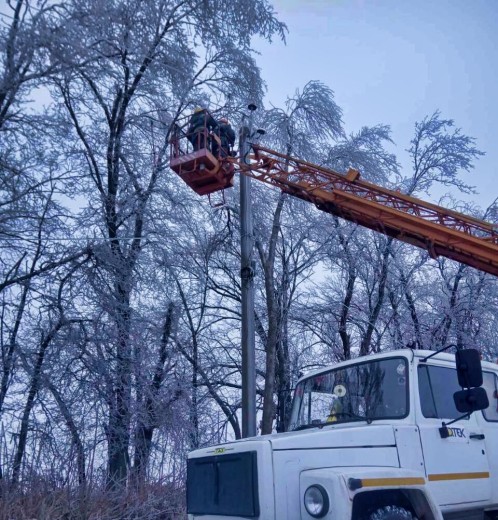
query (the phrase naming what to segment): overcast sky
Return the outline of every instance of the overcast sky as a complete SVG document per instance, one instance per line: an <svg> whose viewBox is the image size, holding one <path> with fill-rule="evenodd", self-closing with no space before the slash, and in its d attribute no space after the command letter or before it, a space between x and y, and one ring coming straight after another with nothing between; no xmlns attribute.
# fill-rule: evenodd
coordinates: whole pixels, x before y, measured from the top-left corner
<svg viewBox="0 0 498 520"><path fill-rule="evenodd" d="M439 109L444 118L452 119L466 134L476 138L478 147L487 153L477 163L472 173L462 175L465 182L475 185L480 194L465 198L485 208L498 196L495 180L498 173L498 146L497 142L498 104L496 92L498 75L498 0L272 0L280 19L289 27L287 43L257 44L257 49L261 52L258 61L268 87L267 102L281 106L287 95L291 95L311 80L321 80L334 90L337 103L343 108L346 131L352 132L365 125L390 124L398 158L405 169L410 167L405 151L412 136L415 122Z"/></svg>

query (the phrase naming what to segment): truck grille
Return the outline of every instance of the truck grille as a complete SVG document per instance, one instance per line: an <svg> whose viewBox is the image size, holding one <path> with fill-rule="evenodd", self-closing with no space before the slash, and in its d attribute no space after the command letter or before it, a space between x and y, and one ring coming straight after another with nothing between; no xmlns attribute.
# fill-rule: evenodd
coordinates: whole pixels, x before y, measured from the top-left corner
<svg viewBox="0 0 498 520"><path fill-rule="evenodd" d="M255 451L241 453L218 455L187 460L187 509L190 514L233 516L242 516L252 518L259 516L258 482L257 475L257 455Z"/></svg>

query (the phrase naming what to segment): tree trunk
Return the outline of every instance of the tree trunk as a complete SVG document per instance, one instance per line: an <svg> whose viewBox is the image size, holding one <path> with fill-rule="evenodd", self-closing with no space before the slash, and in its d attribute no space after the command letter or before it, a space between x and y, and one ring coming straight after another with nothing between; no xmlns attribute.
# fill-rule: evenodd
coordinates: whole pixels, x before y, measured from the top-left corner
<svg viewBox="0 0 498 520"><path fill-rule="evenodd" d="M50 332L42 339L37 355L32 375L27 398L21 420L21 424L16 452L14 457L11 482L15 486L19 481L22 463L25 452L29 426L29 420L32 409L33 409L36 396L39 390L42 376L42 369L47 349L59 330L62 328L65 322L61 319L56 324Z"/></svg>
<svg viewBox="0 0 498 520"><path fill-rule="evenodd" d="M378 282L377 298L373 308L370 313L366 331L364 336L362 339L360 347L360 356L364 356L369 354L373 333L375 329L378 317L384 301L385 293L385 289L387 284L388 272L389 257L391 250L392 238L388 238L386 245L383 250L381 263L380 274Z"/></svg>
<svg viewBox="0 0 498 520"><path fill-rule="evenodd" d="M20 301L17 311L15 323L9 338L9 341L6 354L2 353L3 364L2 369L2 376L0 386L0 416L2 415L4 402L6 397L12 374L13 365L17 342L17 337L26 305L26 300L30 285L28 281L23 284Z"/></svg>
<svg viewBox="0 0 498 520"><path fill-rule="evenodd" d="M86 460L84 447L77 427L74 421L70 411L56 387L51 383L47 383L48 388L54 397L64 418L67 426L70 432L72 441L76 451L77 460L78 482L83 492L86 484Z"/></svg>
<svg viewBox="0 0 498 520"><path fill-rule="evenodd" d="M173 332L173 326L174 304L170 303L167 310L160 342L159 357L156 364L153 378L146 390L145 406L139 417L135 431L134 438L134 448L135 446L132 475L132 480L135 486L138 487L143 484L145 480L151 452L153 435L158 426L157 415L157 399L166 375L167 371L166 365L169 358L168 346ZM180 396L176 393L171 400L174 400Z"/></svg>
<svg viewBox="0 0 498 520"><path fill-rule="evenodd" d="M341 339L343 350L343 357L345 361L351 358L351 340L347 328L350 307L354 292L354 287L356 279L356 273L354 268L349 264L348 272L348 276L346 288L346 292L342 306L339 324L339 335Z"/></svg>
<svg viewBox="0 0 498 520"><path fill-rule="evenodd" d="M414 326L415 336L417 344L417 348L424 349L423 342L421 333L420 324L417 313L414 300L408 287L408 281L403 273L400 274L400 279L403 289L404 294L406 299L412 321Z"/></svg>
<svg viewBox="0 0 498 520"><path fill-rule="evenodd" d="M276 428L277 432L281 432L286 431L290 417L291 409L291 371L289 355L288 321L288 317L290 294L290 286L289 269L287 260L284 256L282 270L282 280L278 302L280 313L279 323L280 337L276 347L277 357L277 372L276 376L277 384L277 423Z"/></svg>
<svg viewBox="0 0 498 520"><path fill-rule="evenodd" d="M280 220L286 196L282 193L279 198L273 220L272 230L267 255L262 250L261 244L257 244L263 265L265 280L265 287L268 321L268 330L266 350L265 384L263 402L262 434L268 434L272 432L273 428L273 422L275 415L275 406L274 399L276 386L275 381L276 375L277 355L276 351L281 332L277 298L275 292L275 277L274 268L278 235L280 228Z"/></svg>
<svg viewBox="0 0 498 520"><path fill-rule="evenodd" d="M115 389L109 412L108 437L108 489L117 489L125 486L130 462L129 458L130 426L131 375L131 351L129 339L130 315L130 298L129 291L125 290L120 283L118 289L119 298L117 311L118 317L117 332L118 334L116 364Z"/></svg>

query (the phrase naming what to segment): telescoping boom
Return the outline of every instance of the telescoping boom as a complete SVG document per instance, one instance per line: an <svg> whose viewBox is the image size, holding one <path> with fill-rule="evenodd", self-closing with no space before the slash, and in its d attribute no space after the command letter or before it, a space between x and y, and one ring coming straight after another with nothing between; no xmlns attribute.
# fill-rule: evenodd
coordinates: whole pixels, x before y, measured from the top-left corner
<svg viewBox="0 0 498 520"><path fill-rule="evenodd" d="M443 256L491 274L498 276L498 229L493 224L362 180L358 171L351 169L345 174L254 144L249 164L238 157L233 157L226 153L215 156L208 147L193 151L184 133L178 131L171 140L170 167L199 195L207 195L232 186L235 171L276 187L288 194L312 203L319 209L397 239L427 250L432 258ZM209 143L209 132L206 128L206 143Z"/></svg>

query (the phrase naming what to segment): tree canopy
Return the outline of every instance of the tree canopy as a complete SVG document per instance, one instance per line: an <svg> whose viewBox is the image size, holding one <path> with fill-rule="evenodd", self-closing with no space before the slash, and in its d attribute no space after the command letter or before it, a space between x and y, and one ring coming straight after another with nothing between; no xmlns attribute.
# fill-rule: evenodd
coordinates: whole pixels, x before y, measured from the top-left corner
<svg viewBox="0 0 498 520"><path fill-rule="evenodd" d="M69 0L65 2L10 0L0 14L0 292L1 296L0 477L11 498L11 518L23 506L21 489L42 492L70 489L66 509L101 506L83 499L93 492L110 518L120 517L128 506L138 515L154 510L181 513L187 451L241 436L240 264L237 186L225 193L226 205L216 209L189 190L169 168L169 138L176 122L198 106L208 106L216 116L227 116L237 129L248 101L260 105L258 124L266 129L265 144L282 152L342 171L356 167L367 180L412 194L429 194L435 185L453 188L451 204L463 208L457 194L473 192L461 178L482 154L474 140L437 112L414 124L414 136L408 147L413 170L401 172L388 124L362 128L348 134L332 88L315 79L299 86L282 107L264 107L265 89L252 45L254 38L285 39L286 29L267 0ZM312 205L253 183L256 273L257 396L261 419L259 434L285 430L289 419L291 394L299 374L307 369L369 353L401 348L412 342L432 350L449 343L478 347L486 358L496 357L498 287L495 278L447 260L432 261L427 254L317 211ZM463 207L464 211L496 221L496 208ZM148 500L122 501L126 492L142 498L149 489Z"/></svg>

